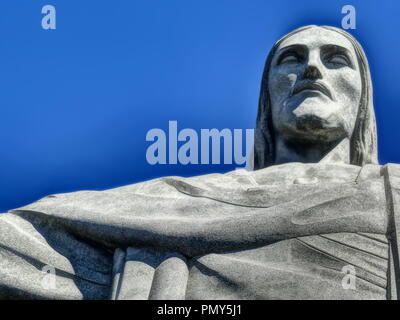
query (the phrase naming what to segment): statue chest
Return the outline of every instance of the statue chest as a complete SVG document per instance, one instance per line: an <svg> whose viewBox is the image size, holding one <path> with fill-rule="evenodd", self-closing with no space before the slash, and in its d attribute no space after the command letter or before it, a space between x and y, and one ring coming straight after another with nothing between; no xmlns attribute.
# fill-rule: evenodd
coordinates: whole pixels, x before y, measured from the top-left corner
<svg viewBox="0 0 400 320"><path fill-rule="evenodd" d="M386 235L358 233L337 233L326 235L318 235L291 239L282 241L260 248L224 254L210 254L191 261L191 265L186 295L186 299L386 299L389 245Z"/></svg>

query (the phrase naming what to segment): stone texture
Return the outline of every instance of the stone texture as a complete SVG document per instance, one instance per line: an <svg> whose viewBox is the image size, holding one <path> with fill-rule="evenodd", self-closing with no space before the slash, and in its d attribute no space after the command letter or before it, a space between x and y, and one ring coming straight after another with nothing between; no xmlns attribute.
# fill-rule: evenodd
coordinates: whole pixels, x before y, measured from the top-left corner
<svg viewBox="0 0 400 320"><path fill-rule="evenodd" d="M115 273L123 272L122 279L128 279L126 285L121 284L118 299L169 297L171 278L179 284L177 299L183 296L186 259L189 271L185 298L265 298L342 298L383 299L386 293L387 247L385 221L387 206L384 178L380 175L381 167L374 165L359 167L350 165L294 163L271 167L252 172L239 170L224 174L215 174L189 178L163 178L105 191L83 191L49 197L25 207L0 216L0 240L3 256L2 262L10 266L2 269L0 296L7 297L12 291L15 296L40 298L105 299L115 290ZM347 264L355 266L360 279L360 290L340 292L341 267ZM42 273L36 263L52 265L57 269L57 291L47 291L41 287ZM123 269L111 252L129 246ZM323 296L317 288L325 288ZM144 245L153 249L140 249ZM116 256L124 256L120 251Z"/></svg>
<svg viewBox="0 0 400 320"><path fill-rule="evenodd" d="M185 257L179 255L174 255L176 256L170 257L161 263L157 268L154 275L152 286L149 296L149 300L184 300L186 296L186 290L189 272Z"/></svg>

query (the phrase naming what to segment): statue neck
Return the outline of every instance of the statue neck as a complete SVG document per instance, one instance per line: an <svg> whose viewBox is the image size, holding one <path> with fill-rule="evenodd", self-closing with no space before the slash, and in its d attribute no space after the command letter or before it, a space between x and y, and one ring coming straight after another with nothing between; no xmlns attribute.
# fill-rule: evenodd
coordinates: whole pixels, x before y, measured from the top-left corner
<svg viewBox="0 0 400 320"><path fill-rule="evenodd" d="M311 163L317 163L321 162L328 163L341 163L350 164L350 139L346 138L338 142L336 141L330 144L301 144L288 142L279 137L276 137L276 153L275 164L280 164L292 162Z"/></svg>

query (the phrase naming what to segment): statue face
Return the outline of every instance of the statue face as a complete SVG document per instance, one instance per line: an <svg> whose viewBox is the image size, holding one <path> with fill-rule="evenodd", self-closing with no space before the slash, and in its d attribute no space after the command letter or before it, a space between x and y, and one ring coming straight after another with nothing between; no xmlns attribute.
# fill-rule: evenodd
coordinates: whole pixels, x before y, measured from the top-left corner
<svg viewBox="0 0 400 320"><path fill-rule="evenodd" d="M350 41L339 33L321 28L315 27L302 31L282 41L273 57L268 77L273 123L275 132L285 139L307 142L330 142L351 136L355 125L362 89L362 83L358 63L354 49Z"/></svg>

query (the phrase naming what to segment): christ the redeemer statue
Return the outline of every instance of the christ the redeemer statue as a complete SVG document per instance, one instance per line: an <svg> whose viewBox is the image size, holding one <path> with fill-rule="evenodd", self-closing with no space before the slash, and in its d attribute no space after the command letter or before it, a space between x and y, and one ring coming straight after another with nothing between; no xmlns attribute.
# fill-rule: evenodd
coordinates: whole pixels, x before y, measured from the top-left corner
<svg viewBox="0 0 400 320"><path fill-rule="evenodd" d="M400 166L391 164L380 166L377 161L377 142L371 79L367 59L360 44L347 32L333 27L306 26L291 32L275 43L267 59L261 86L254 150L254 171L237 170L224 174L212 174L189 178L167 177L104 191L83 191L49 196L32 204L0 215L0 298L33 299L398 299L399 281Z"/></svg>

